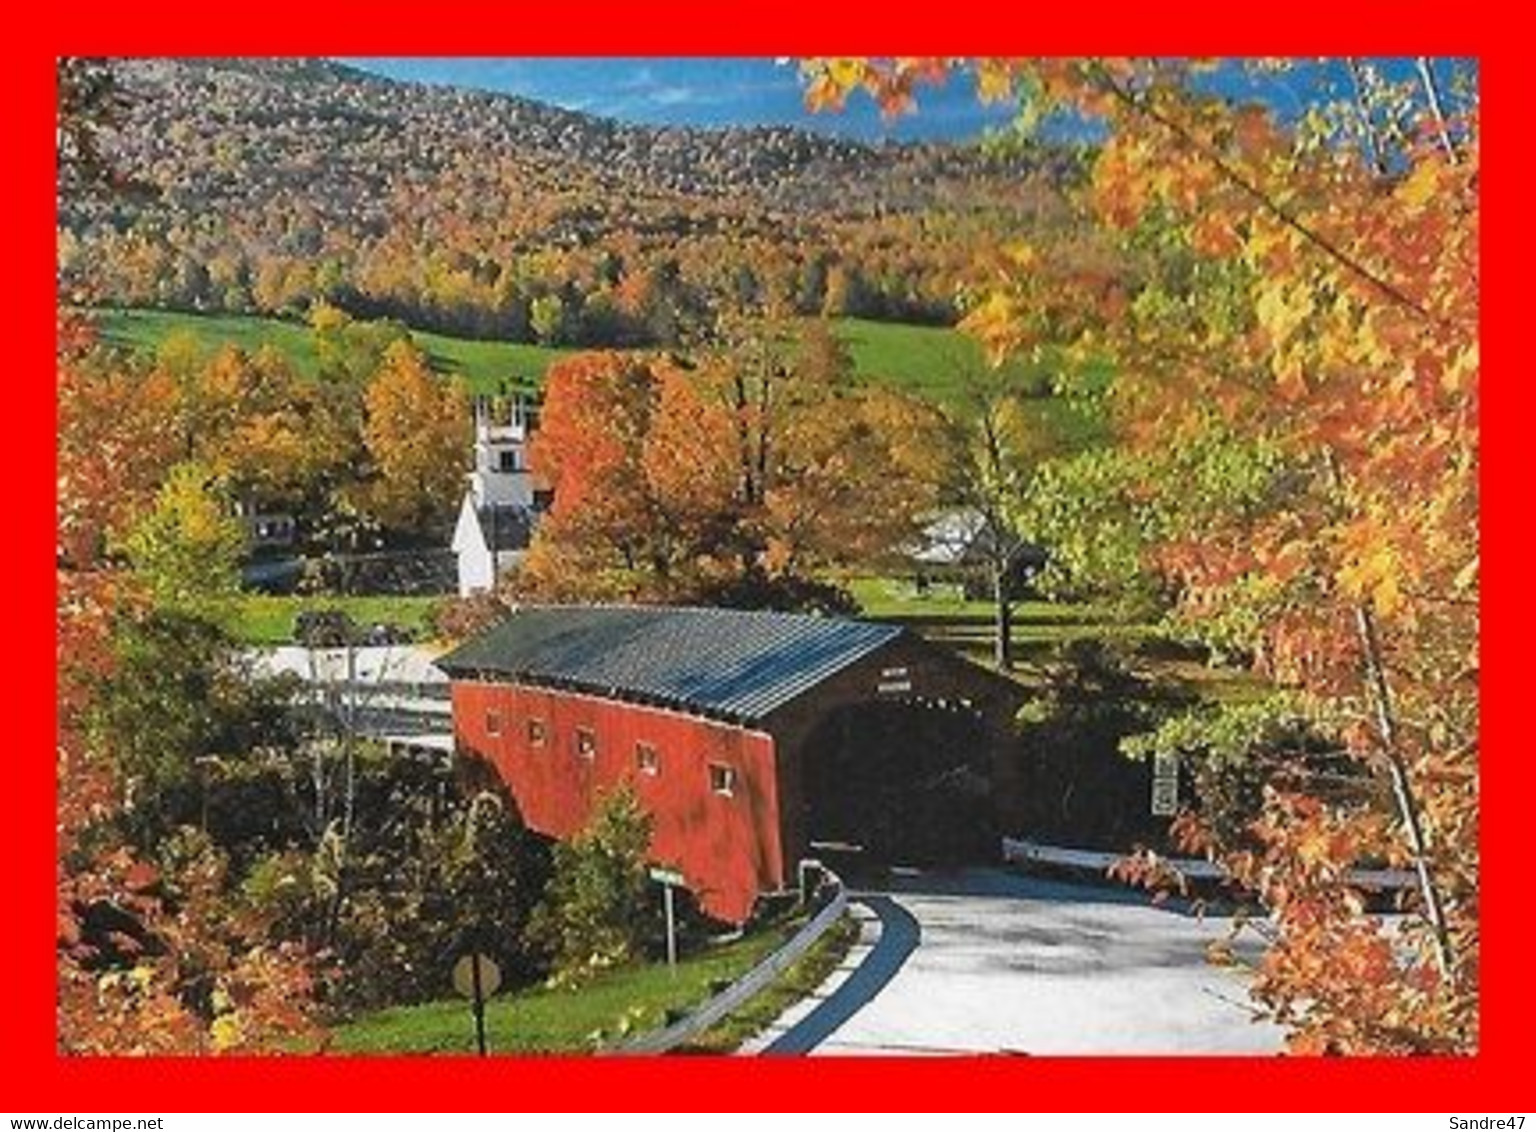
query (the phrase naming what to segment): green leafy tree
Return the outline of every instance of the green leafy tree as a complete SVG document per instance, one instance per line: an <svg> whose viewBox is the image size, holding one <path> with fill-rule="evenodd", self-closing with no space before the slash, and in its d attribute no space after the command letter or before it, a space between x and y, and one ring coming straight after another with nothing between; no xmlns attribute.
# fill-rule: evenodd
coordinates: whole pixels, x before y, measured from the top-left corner
<svg viewBox="0 0 1536 1132"><path fill-rule="evenodd" d="M530 325L538 341L543 344L552 345L562 341L566 330L566 304L557 294L546 294L533 299L530 306Z"/></svg>
<svg viewBox="0 0 1536 1132"><path fill-rule="evenodd" d="M152 507L128 532L121 546L133 570L156 605L163 608L215 612L239 589L239 563L247 548L245 534L219 481L201 464L186 461L172 468Z"/></svg>
<svg viewBox="0 0 1536 1132"><path fill-rule="evenodd" d="M652 820L626 785L603 798L586 831L570 841L555 846L554 871L548 889L529 926L529 939L551 956L555 983L567 985L578 983L603 970L637 959L650 935L655 912L647 878L646 859L652 833Z"/></svg>
<svg viewBox="0 0 1536 1132"><path fill-rule="evenodd" d="M255 679L239 659L234 642L221 627L183 608L124 609L111 628L109 674L93 682L86 727L94 747L107 752L127 803L128 826L148 845L179 824L209 825L210 778L217 787L221 767L250 763L262 751L292 748L297 735L289 711L289 686L283 681Z"/></svg>
<svg viewBox="0 0 1536 1132"><path fill-rule="evenodd" d="M522 939L532 905L547 879L548 857L538 839L530 838L503 794L487 791L459 795L434 768L400 767L376 754L360 761L358 815L345 846L335 822L311 850L276 854L250 873L246 896L276 917L287 935L327 945L338 959L329 994L335 1005L357 1010L442 997L454 959L470 947L493 955L510 979L531 979L538 970Z"/></svg>
<svg viewBox="0 0 1536 1132"><path fill-rule="evenodd" d="M1057 443L1050 426L1035 412L1038 383L1034 374L1019 366L984 368L963 358L952 360L956 392L947 414L948 494L973 520L969 551L980 560L994 607L993 657L995 666L1004 671L1011 669L1013 608L1021 588L1022 570L1029 548L1027 535L1034 535L1029 518L1017 507L1038 465Z"/></svg>
<svg viewBox="0 0 1536 1132"><path fill-rule="evenodd" d="M323 300L312 305L308 318L321 376L328 381L360 388L378 370L388 349L397 342L411 340L406 326L391 320L357 321L339 308Z"/></svg>

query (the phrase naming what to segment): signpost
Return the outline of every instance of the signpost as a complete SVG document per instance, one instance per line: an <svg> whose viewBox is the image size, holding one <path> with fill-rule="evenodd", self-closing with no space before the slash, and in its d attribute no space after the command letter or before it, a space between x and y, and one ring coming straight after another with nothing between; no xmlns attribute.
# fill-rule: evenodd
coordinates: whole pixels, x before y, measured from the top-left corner
<svg viewBox="0 0 1536 1132"><path fill-rule="evenodd" d="M471 1000L476 1029L477 1048L480 1055L485 1056L487 1052L484 1021L485 999L495 993L501 983L501 974L498 966L490 957L478 952L471 952L460 957L452 970L452 985L459 994Z"/></svg>
<svg viewBox="0 0 1536 1132"><path fill-rule="evenodd" d="M1155 755L1151 791L1151 813L1155 816L1172 816L1177 812L1178 796L1178 762L1176 756L1168 753L1159 753Z"/></svg>
<svg viewBox="0 0 1536 1132"><path fill-rule="evenodd" d="M675 974L676 962L676 933L673 889L685 885L685 878L678 870L659 867L653 867L648 870L650 879L662 885L666 926L666 946L669 971Z"/></svg>

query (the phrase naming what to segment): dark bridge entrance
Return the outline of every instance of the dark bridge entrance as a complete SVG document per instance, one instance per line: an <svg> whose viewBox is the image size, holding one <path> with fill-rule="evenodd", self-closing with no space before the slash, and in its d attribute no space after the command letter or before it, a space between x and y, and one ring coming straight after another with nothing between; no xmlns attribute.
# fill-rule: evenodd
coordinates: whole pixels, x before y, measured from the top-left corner
<svg viewBox="0 0 1536 1132"><path fill-rule="evenodd" d="M803 762L808 839L812 842L841 842L864 846L864 858L885 864L946 865L993 860L996 855L988 774L990 737L980 715L965 706L901 701L871 701L837 707L821 720L805 742Z"/></svg>

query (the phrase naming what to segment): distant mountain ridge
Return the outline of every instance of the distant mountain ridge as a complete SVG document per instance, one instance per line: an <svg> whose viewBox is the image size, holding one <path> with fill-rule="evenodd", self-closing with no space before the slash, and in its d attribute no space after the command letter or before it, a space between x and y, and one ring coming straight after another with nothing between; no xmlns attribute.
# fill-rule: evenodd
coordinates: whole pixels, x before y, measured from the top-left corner
<svg viewBox="0 0 1536 1132"><path fill-rule="evenodd" d="M118 152L132 165L156 168L176 160L189 128L203 134L212 126L243 139L282 137L284 130L323 125L331 131L328 153L342 172L363 156L398 161L416 171L433 170L452 158L475 153L579 163L606 180L639 182L650 189L694 195L751 194L777 206L800 208L918 207L926 202L915 188L931 187L946 177L971 177L998 168L973 147L931 142L869 144L789 127L661 127L627 124L505 93L398 81L326 59L188 59L127 60L120 67L125 87L135 100ZM869 180L892 182L876 193Z"/></svg>
<svg viewBox="0 0 1536 1132"><path fill-rule="evenodd" d="M987 240L974 232L980 216L1040 209L1030 186L1056 185L1076 168L1070 152L1046 148L1001 157L978 146L938 142L866 143L785 126L683 127L627 124L505 93L401 81L325 59L139 58L113 63L129 106L102 140L108 160L151 193L134 197L61 195L60 285L84 301L188 310L300 315L323 296L364 317L392 315L426 330L554 345L667 343L712 307L787 303L797 312L939 322L951 319L959 270Z"/></svg>

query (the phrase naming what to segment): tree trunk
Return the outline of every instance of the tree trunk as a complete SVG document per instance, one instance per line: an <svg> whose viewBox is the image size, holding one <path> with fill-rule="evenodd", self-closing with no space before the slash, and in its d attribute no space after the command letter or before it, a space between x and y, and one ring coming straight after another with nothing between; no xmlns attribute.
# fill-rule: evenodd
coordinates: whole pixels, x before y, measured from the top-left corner
<svg viewBox="0 0 1536 1132"><path fill-rule="evenodd" d="M1394 797L1410 848L1426 919L1431 928L1437 966L1442 976L1449 979L1452 963L1452 952L1440 893L1429 869L1426 840L1422 826L1418 802L1413 793L1407 767L1398 748L1396 720L1372 612L1364 602L1355 605L1355 621L1363 653L1366 678L1375 710L1377 732L1384 751Z"/></svg>
<svg viewBox="0 0 1536 1132"><path fill-rule="evenodd" d="M1459 157L1451 137L1440 99L1438 86L1429 59L1420 55L1416 60L1416 66L1431 114L1435 122L1440 143L1452 165L1459 164Z"/></svg>
<svg viewBox="0 0 1536 1132"><path fill-rule="evenodd" d="M1413 792L1407 766L1400 751L1396 716L1373 612L1366 599L1352 602L1353 617L1362 655L1362 668L1368 696L1374 710L1376 732L1387 767L1396 806L1410 850L1426 918L1431 929L1437 968L1443 977L1449 978L1452 966L1452 952L1441 895L1430 870L1419 802ZM1343 503L1344 479L1337 455L1330 447L1323 453L1330 485Z"/></svg>
<svg viewBox="0 0 1536 1132"><path fill-rule="evenodd" d="M1348 57L1346 63L1351 80L1355 107L1362 131L1362 146L1368 163L1378 177L1386 173L1386 162L1379 142L1359 60L1354 57Z"/></svg>
<svg viewBox="0 0 1536 1132"><path fill-rule="evenodd" d="M995 608L994 662L999 671L1007 672L1012 670L1012 644L1011 637L1012 623L1011 597L1008 591L1008 571L1005 563L993 565L993 593Z"/></svg>

